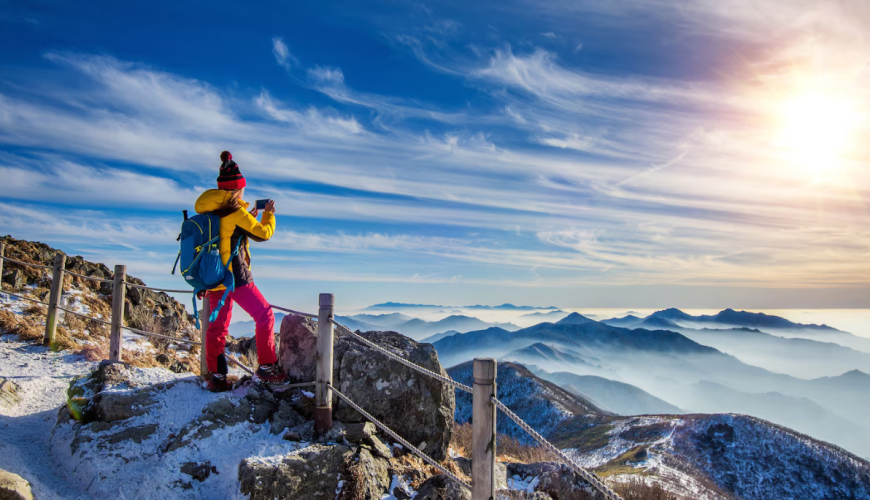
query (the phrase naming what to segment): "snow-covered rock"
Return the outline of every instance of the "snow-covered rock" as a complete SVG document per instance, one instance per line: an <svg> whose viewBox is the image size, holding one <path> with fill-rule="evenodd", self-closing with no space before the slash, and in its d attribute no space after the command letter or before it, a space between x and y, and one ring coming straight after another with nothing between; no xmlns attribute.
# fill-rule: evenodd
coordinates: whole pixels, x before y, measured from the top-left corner
<svg viewBox="0 0 870 500"><path fill-rule="evenodd" d="M335 331L333 384L344 394L371 414L428 455L439 461L446 457L454 420L455 401L453 388L390 359L339 330ZM282 321L279 362L288 373L299 375L301 383L314 380L317 338L316 324L307 318L288 314ZM396 332L366 332L359 335L420 366L446 376L447 372L443 368L433 347L429 344L421 344ZM345 422L365 422L364 417L340 399L335 401L335 419Z"/></svg>

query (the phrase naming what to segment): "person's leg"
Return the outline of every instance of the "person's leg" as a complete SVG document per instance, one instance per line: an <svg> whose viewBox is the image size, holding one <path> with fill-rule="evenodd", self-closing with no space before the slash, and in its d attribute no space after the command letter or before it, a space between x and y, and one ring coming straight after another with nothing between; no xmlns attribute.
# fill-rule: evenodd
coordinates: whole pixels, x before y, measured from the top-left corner
<svg viewBox="0 0 870 500"><path fill-rule="evenodd" d="M209 323L205 341L207 348L207 364L209 372L214 373L218 373L218 356L224 352L226 339L232 314L233 304L233 293L230 293L224 305L221 309L216 320ZM209 292L207 295L210 305L210 310L216 309L223 294L224 290Z"/></svg>
<svg viewBox="0 0 870 500"><path fill-rule="evenodd" d="M274 327L275 319L271 306L258 289L254 283L250 283L242 287L238 287L233 294L234 301L238 303L240 307L252 317L256 325L256 336L258 363L264 365L275 363L277 359L274 338Z"/></svg>

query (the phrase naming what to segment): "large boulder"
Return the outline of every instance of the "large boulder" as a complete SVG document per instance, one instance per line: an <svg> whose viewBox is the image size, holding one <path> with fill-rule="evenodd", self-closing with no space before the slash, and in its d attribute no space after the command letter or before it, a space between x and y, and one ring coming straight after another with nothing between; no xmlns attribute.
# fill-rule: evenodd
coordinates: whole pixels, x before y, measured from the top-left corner
<svg viewBox="0 0 870 500"><path fill-rule="evenodd" d="M21 290L25 286L27 282L26 277L24 273L21 269L12 269L7 273L3 274L2 278L2 282L9 284L13 291L17 291Z"/></svg>
<svg viewBox="0 0 870 500"><path fill-rule="evenodd" d="M291 378L295 382L306 382L315 380L315 376L317 340L317 326L309 317L294 315L288 315L281 321L280 339L278 349L279 364Z"/></svg>
<svg viewBox="0 0 870 500"><path fill-rule="evenodd" d="M437 475L428 479L420 486L414 499L417 500L471 500L471 492L463 486L451 480L446 475Z"/></svg>
<svg viewBox="0 0 870 500"><path fill-rule="evenodd" d="M0 499L5 500L33 500L33 496L29 482L18 475L0 469Z"/></svg>
<svg viewBox="0 0 870 500"><path fill-rule="evenodd" d="M243 460L239 466L240 492L252 500L290 499L380 500L390 487L389 463L384 459L374 456L366 448L354 448L339 444L315 444L288 455L275 457L253 457Z"/></svg>
<svg viewBox="0 0 870 500"><path fill-rule="evenodd" d="M336 328L334 340L333 384L344 394L393 430L436 460L440 460L446 457L454 419L455 402L453 388L407 367L364 345ZM317 325L308 318L291 315L284 318L281 328L279 363L284 370L301 382L314 380L317 355ZM395 354L434 372L447 376L431 344L421 344L396 332L367 332L360 335ZM336 399L334 418L345 423L364 422L364 417L341 400Z"/></svg>

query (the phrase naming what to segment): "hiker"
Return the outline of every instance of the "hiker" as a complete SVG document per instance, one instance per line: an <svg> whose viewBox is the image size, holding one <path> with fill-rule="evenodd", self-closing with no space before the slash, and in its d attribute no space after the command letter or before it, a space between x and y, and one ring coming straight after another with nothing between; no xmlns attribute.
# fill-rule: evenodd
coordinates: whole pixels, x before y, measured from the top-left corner
<svg viewBox="0 0 870 500"><path fill-rule="evenodd" d="M233 275L235 289L228 294L226 302L220 310L215 321L210 322L204 340L207 350L207 366L212 376L209 382L209 388L214 391L225 391L231 388L226 377L228 370L224 350L234 302L254 319L256 326L256 342L259 367L256 373L261 380L270 383L280 383L286 380L286 375L278 368L274 337L274 315L270 305L255 285L251 267L249 247L250 240L261 242L270 239L275 229L275 203L271 200L266 204L261 223L256 220L259 211L256 207L248 212L249 204L242 199L246 185L246 181L228 150L220 154L221 164L217 183L218 189L207 190L196 200L195 211L200 214L208 213L220 217L219 240L220 255L225 266L232 256L229 268ZM225 290L223 285L204 293L213 311L218 307ZM238 254L233 252L238 247Z"/></svg>

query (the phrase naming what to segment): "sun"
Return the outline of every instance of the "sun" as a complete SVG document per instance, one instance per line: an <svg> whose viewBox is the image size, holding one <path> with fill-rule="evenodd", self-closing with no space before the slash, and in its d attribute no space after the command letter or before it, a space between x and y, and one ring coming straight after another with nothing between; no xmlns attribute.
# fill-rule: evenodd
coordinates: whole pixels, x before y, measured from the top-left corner
<svg viewBox="0 0 870 500"><path fill-rule="evenodd" d="M782 101L780 109L780 132L777 142L791 159L807 167L817 175L836 167L853 137L859 118L852 103L847 98L830 94L808 92L790 96Z"/></svg>

